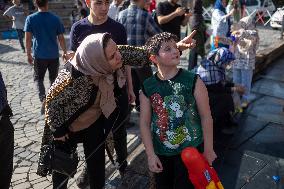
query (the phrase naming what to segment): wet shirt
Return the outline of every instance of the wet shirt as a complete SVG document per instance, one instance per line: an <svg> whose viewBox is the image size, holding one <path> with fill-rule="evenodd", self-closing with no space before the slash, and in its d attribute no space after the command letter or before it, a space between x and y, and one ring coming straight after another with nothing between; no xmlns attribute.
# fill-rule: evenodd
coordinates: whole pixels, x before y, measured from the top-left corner
<svg viewBox="0 0 284 189"><path fill-rule="evenodd" d="M192 146L196 147L202 143L203 139L200 117L198 113L195 99L193 93L197 77L196 74L180 69L176 76L169 80L160 80L156 74L144 81L142 89L144 94L150 100L152 112L151 123L151 127L154 149L156 154L170 156L179 154L185 147Z"/></svg>
<svg viewBox="0 0 284 189"><path fill-rule="evenodd" d="M6 16L4 15L8 16L13 17L13 23L12 28L19 29L23 29L24 27L26 18L24 8L22 6L18 6L14 5L15 6L12 6L5 11L3 15Z"/></svg>

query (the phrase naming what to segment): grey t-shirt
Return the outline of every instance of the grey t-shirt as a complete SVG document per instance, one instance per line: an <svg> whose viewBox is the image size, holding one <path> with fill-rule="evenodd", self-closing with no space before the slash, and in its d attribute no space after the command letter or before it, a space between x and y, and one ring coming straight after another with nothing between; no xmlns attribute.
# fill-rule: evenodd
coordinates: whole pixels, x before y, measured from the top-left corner
<svg viewBox="0 0 284 189"><path fill-rule="evenodd" d="M3 15L5 16L6 15L12 17L13 17L13 23L12 28L18 29L22 29L24 28L25 20L26 20L25 11L23 7L22 6L18 6L14 5L12 6L5 11Z"/></svg>

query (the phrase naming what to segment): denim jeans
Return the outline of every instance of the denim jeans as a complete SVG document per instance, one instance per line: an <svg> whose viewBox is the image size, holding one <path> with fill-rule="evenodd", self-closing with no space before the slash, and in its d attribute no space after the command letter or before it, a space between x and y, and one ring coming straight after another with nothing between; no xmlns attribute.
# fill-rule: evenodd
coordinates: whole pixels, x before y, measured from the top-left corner
<svg viewBox="0 0 284 189"><path fill-rule="evenodd" d="M233 81L235 84L239 84L245 87L245 92L243 96L242 97L243 101L249 101L249 97L251 89L252 78L253 74L253 69L233 69Z"/></svg>
<svg viewBox="0 0 284 189"><path fill-rule="evenodd" d="M34 80L36 83L38 90L39 94L39 98L41 102L45 99L45 92L44 79L46 71L48 70L49 74L50 85L54 82L58 74L59 64L59 58L55 59L35 59L34 62Z"/></svg>
<svg viewBox="0 0 284 189"><path fill-rule="evenodd" d="M21 29L16 29L18 35L18 39L22 49L25 50L25 47L23 42L24 36L24 31Z"/></svg>
<svg viewBox="0 0 284 189"><path fill-rule="evenodd" d="M0 179L0 188L3 189L9 189L12 176L13 168L13 163L14 143L14 129L9 117L5 116L0 119Z"/></svg>

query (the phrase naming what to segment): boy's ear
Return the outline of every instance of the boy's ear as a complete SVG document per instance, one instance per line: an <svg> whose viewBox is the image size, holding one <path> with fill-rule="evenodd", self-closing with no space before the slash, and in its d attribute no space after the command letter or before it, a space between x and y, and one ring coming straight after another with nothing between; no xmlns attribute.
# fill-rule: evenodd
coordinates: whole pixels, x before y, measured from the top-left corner
<svg viewBox="0 0 284 189"><path fill-rule="evenodd" d="M156 55L150 55L150 57L149 58L152 63L157 64L157 60Z"/></svg>

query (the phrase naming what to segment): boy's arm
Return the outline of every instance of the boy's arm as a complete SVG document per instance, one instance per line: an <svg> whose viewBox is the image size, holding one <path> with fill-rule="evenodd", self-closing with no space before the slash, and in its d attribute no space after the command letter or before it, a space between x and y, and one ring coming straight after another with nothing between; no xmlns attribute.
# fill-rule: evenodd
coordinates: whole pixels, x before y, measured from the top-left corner
<svg viewBox="0 0 284 189"><path fill-rule="evenodd" d="M32 33L30 32L25 32L25 36L26 48L26 52L28 60L29 65L30 64L33 64L33 58L31 53L32 41Z"/></svg>
<svg viewBox="0 0 284 189"><path fill-rule="evenodd" d="M156 155L154 151L151 132L150 126L151 120L151 105L149 99L142 93L144 92L140 92L140 129L142 141L145 147L145 149L148 159L148 164L150 171L155 172L157 173L162 171L162 165L159 159Z"/></svg>
<svg viewBox="0 0 284 189"><path fill-rule="evenodd" d="M211 115L210 107L209 104L209 100L207 90L204 84L201 80L202 79L197 78L195 86L194 96L196 101L198 112L200 116L203 133L204 143L204 152L203 154L207 160L210 165L212 165L212 163L216 158L217 157L214 151L213 146L213 121Z"/></svg>
<svg viewBox="0 0 284 189"><path fill-rule="evenodd" d="M63 34L61 34L57 36L58 38L59 43L61 48L63 52L63 56L62 56L65 61L68 61L66 59L67 51L66 46L65 39Z"/></svg>

